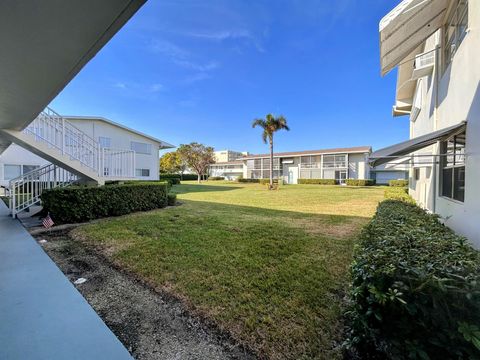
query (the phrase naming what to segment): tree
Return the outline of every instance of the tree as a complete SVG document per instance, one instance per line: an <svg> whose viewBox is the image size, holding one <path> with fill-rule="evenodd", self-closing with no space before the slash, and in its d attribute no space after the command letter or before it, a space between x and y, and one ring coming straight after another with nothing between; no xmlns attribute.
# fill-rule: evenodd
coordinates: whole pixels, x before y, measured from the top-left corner
<svg viewBox="0 0 480 360"><path fill-rule="evenodd" d="M177 150L178 154L183 161L187 164L189 168L193 169L198 175L198 182L200 183L202 174L205 174L210 164L212 164L215 162L214 157L214 149L205 145L194 142L188 144L181 144Z"/></svg>
<svg viewBox="0 0 480 360"><path fill-rule="evenodd" d="M180 173L182 179L183 179L183 175L187 168L187 165L180 156L177 151L169 152L164 154L160 159L160 173L171 173L175 174Z"/></svg>
<svg viewBox="0 0 480 360"><path fill-rule="evenodd" d="M172 173L174 174L179 172L180 170L180 160L178 154L175 152L168 152L163 155L160 159L160 172L163 173Z"/></svg>
<svg viewBox="0 0 480 360"><path fill-rule="evenodd" d="M280 130L290 130L287 124L287 121L285 117L281 115L277 117L271 114L267 114L265 119L254 119L252 126L254 128L258 126L263 128L262 139L265 144L269 143L270 149L270 181L269 190L273 189L273 141L274 133Z"/></svg>

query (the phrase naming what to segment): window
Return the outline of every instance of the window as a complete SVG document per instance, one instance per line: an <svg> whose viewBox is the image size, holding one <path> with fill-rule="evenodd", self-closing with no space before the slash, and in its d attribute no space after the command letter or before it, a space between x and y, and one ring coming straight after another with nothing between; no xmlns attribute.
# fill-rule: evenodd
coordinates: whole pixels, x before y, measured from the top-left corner
<svg viewBox="0 0 480 360"><path fill-rule="evenodd" d="M441 144L442 161L441 162L441 195L445 197L457 200L462 202L464 201L465 183L465 142L466 138L465 133L457 135Z"/></svg>
<svg viewBox="0 0 480 360"><path fill-rule="evenodd" d="M10 180L15 178L21 175L21 165L17 165L5 164L4 167L4 180Z"/></svg>
<svg viewBox="0 0 480 360"><path fill-rule="evenodd" d="M38 169L41 166L35 165L23 165L23 173L21 174L25 174L34 170Z"/></svg>
<svg viewBox="0 0 480 360"><path fill-rule="evenodd" d="M459 46L465 37L468 25L468 0L455 0L444 29L444 65L445 70L451 62L455 53L458 49Z"/></svg>
<svg viewBox="0 0 480 360"><path fill-rule="evenodd" d="M139 177L149 177L150 175L150 169L136 169L135 171L135 175Z"/></svg>
<svg viewBox="0 0 480 360"><path fill-rule="evenodd" d="M105 137L99 137L99 143L102 148L110 148L111 146L111 138Z"/></svg>
<svg viewBox="0 0 480 360"><path fill-rule="evenodd" d="M414 168L414 177L415 181L419 181L420 179L420 168Z"/></svg>
<svg viewBox="0 0 480 360"><path fill-rule="evenodd" d="M146 154L150 155L152 151L151 146L151 144L136 142L131 141L131 150L135 151L137 153L142 154Z"/></svg>

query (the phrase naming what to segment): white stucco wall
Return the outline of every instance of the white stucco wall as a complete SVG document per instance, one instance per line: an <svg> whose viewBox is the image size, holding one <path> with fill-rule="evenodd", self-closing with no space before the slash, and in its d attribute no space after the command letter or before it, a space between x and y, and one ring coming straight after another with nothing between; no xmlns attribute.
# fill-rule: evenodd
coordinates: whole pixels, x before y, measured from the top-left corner
<svg viewBox="0 0 480 360"><path fill-rule="evenodd" d="M4 178L4 169L5 165L25 165L42 166L48 164L48 161L15 144L11 144L0 156L0 186L8 186L9 180Z"/></svg>
<svg viewBox="0 0 480 360"><path fill-rule="evenodd" d="M149 180L159 180L159 144L145 137L122 128L105 122L100 120L82 119L69 119L75 126L86 133L97 141L99 141L99 137L106 137L111 139L110 147L118 149L131 149L131 141L149 144L151 145L151 154L146 154L136 153L135 158L135 169L150 169L150 176L137 177L138 179Z"/></svg>
<svg viewBox="0 0 480 360"><path fill-rule="evenodd" d="M449 67L444 69L438 64L438 78L434 75L421 80L431 86L426 88L421 111L415 122L411 122L411 137L416 137L440 129L457 124L464 120L468 120L466 144L465 202L460 202L439 196L440 180L438 168L435 164L431 165L433 176L429 179L425 178L428 166L421 166L420 178L419 182L411 181L410 193L420 204L437 213L444 219L445 223L457 232L468 237L476 247L480 247L480 189L477 185L480 181L480 69L479 61L480 57L480 1L469 1L469 29L463 41L458 48ZM439 147L435 145L421 151L423 153L439 154ZM432 47L433 36L426 45ZM412 169L410 176L411 180L414 174ZM438 98L436 89L438 83Z"/></svg>

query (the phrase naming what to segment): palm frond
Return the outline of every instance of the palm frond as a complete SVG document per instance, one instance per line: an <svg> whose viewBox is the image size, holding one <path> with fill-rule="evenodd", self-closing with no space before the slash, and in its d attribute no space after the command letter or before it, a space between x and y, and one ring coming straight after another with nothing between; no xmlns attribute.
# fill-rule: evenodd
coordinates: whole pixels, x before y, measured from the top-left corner
<svg viewBox="0 0 480 360"><path fill-rule="evenodd" d="M254 128L258 126L259 126L265 129L267 125L264 119L258 118L256 120L255 118L253 122L252 123L252 127Z"/></svg>
<svg viewBox="0 0 480 360"><path fill-rule="evenodd" d="M265 144L266 144L268 139L270 136L270 134L266 128L262 133L262 139Z"/></svg>

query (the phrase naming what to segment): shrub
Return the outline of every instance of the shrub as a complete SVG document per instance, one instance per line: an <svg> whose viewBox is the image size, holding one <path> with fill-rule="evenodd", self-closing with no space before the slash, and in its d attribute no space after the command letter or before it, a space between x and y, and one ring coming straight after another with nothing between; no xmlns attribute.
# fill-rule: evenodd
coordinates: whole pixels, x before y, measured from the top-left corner
<svg viewBox="0 0 480 360"><path fill-rule="evenodd" d="M415 200L408 194L408 189L406 188L392 187L387 187L386 189L385 187L384 195L385 199L397 200L402 201L413 204L416 204Z"/></svg>
<svg viewBox="0 0 480 360"><path fill-rule="evenodd" d="M213 181L225 180L225 178L221 176L211 176L207 179Z"/></svg>
<svg viewBox="0 0 480 360"><path fill-rule="evenodd" d="M42 203L45 210L49 212L56 223L68 223L81 222L103 217L122 215L137 211L145 211L163 207L167 205L167 183L163 182L153 182L151 183L140 182L136 183L94 187L80 186L72 186L44 191L41 196Z"/></svg>
<svg viewBox="0 0 480 360"><path fill-rule="evenodd" d="M338 182L334 179L298 179L298 184L306 184L325 185L336 185L337 183Z"/></svg>
<svg viewBox="0 0 480 360"><path fill-rule="evenodd" d="M195 174L183 174L183 176L179 174L175 174L161 173L160 175L160 179L163 180L170 179L172 178L179 179L179 181L184 180L197 180L198 176Z"/></svg>
<svg viewBox="0 0 480 360"><path fill-rule="evenodd" d="M169 206L173 206L176 205L177 199L177 195L172 193L168 193L167 196L167 201Z"/></svg>
<svg viewBox="0 0 480 360"><path fill-rule="evenodd" d="M244 183L259 183L260 181L260 179L243 178L237 178L237 182Z"/></svg>
<svg viewBox="0 0 480 360"><path fill-rule="evenodd" d="M369 179L347 179L346 181L346 185L351 186L371 186L375 185L375 180Z"/></svg>
<svg viewBox="0 0 480 360"><path fill-rule="evenodd" d="M386 200L380 204L373 219L361 232L360 241L355 250L354 259L351 269L352 280L349 345L354 345L359 353L370 358L405 359L409 358L444 359L478 358L480 350L480 255L465 240L440 223L436 215L429 214L417 206L400 201Z"/></svg>
<svg viewBox="0 0 480 360"><path fill-rule="evenodd" d="M389 184L390 187L408 187L408 180L390 180L388 184Z"/></svg>

